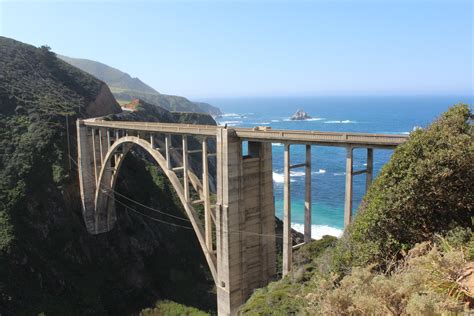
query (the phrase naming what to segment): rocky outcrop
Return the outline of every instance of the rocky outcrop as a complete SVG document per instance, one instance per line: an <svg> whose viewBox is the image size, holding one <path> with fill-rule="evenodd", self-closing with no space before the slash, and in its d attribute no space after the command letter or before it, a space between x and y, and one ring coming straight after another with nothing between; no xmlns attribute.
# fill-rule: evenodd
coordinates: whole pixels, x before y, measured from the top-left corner
<svg viewBox="0 0 474 316"><path fill-rule="evenodd" d="M306 120L312 118L306 112L301 109L298 109L290 118L290 120Z"/></svg>
<svg viewBox="0 0 474 316"><path fill-rule="evenodd" d="M110 90L108 86L104 82L101 86L100 90L94 101L89 104L86 108L87 114L90 117L95 117L102 116L114 113L120 113L121 111L120 107Z"/></svg>

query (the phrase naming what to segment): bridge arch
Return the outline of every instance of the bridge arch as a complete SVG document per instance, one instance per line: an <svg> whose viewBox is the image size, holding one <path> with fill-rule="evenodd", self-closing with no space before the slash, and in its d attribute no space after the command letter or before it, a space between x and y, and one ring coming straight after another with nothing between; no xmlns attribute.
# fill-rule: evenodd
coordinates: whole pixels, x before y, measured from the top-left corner
<svg viewBox="0 0 474 316"><path fill-rule="evenodd" d="M102 162L102 166L99 173L94 201L95 207L94 211L95 221L95 231L99 232L104 230L109 231L113 226L116 220L114 191L117 177L126 154L135 146L140 147L148 153L163 171L166 176L172 185L184 208L187 216L191 223L200 245L205 256L209 267L215 281L216 281L216 262L215 255L210 251L206 245L203 226L190 200L186 198L183 186L177 174L169 167L166 158L157 150L153 148L151 142L135 136L125 136L115 140L115 141L109 148Z"/></svg>

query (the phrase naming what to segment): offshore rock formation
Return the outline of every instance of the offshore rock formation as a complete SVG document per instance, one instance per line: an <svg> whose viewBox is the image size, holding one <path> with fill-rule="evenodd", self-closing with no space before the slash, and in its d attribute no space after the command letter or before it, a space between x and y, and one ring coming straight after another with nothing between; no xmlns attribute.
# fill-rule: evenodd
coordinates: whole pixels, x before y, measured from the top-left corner
<svg viewBox="0 0 474 316"><path fill-rule="evenodd" d="M310 117L304 110L301 109L298 109L290 118L290 120L304 120L311 119L311 115Z"/></svg>

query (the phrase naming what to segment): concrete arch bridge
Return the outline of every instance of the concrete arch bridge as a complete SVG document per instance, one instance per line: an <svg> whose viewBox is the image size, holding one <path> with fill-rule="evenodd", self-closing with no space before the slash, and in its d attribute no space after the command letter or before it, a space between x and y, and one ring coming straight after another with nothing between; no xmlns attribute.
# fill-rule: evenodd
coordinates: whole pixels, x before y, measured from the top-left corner
<svg viewBox="0 0 474 316"><path fill-rule="evenodd" d="M90 119L77 121L78 157L80 186L84 221L90 234L104 233L112 229L116 220L114 190L117 177L125 155L133 146L139 146L150 154L169 179L177 194L191 223L208 264L216 285L219 315L234 315L255 288L266 286L275 276L276 255L275 242L275 211L273 193L272 164L272 143L284 143L284 185L283 276L291 272L293 249L301 245L293 245L291 238L291 212L290 169L305 168L305 242L311 241L311 146L338 146L347 148L344 223L348 225L352 216L352 180L354 175L365 174L368 187L373 180L373 150L379 148L392 149L406 140L407 135L397 135L280 130L259 127L255 128L235 128L229 129L217 126L113 121ZM353 171L353 148L367 148L367 166L365 170ZM306 144L305 162L291 165L290 150L293 144ZM202 155L202 174L197 175L190 166L189 155ZM191 136L202 144L199 149L188 150L188 140ZM216 174L209 173L209 159L216 159ZM204 221L199 218L195 207L200 204L204 206ZM243 141L248 141L248 155L242 156ZM217 202L211 204L211 188L215 191ZM216 145L216 152L209 152L210 142ZM216 179L216 188L212 187L212 179ZM176 147L176 138L180 139L180 145ZM175 141L172 146L172 136Z"/></svg>

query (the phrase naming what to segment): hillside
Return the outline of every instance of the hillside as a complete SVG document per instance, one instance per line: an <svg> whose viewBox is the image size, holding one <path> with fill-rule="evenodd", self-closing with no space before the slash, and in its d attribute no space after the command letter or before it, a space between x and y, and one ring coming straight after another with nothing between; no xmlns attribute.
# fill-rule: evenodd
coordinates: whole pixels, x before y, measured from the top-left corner
<svg viewBox="0 0 474 316"><path fill-rule="evenodd" d="M137 78L132 78L130 75L119 70L99 62L93 61L87 59L73 58L61 55L58 55L59 58L76 67L86 72L107 83L111 87L115 87L126 90L139 91L147 93L160 94L155 90Z"/></svg>
<svg viewBox="0 0 474 316"><path fill-rule="evenodd" d="M214 116L221 114L219 109L209 104L200 102L192 102L185 98L180 96L169 95L161 94L137 78L133 78L128 74L99 62L86 59L73 58L59 55L58 57L72 65L90 74L107 83L117 100L121 103L126 103L136 99L141 99L147 102L161 107L170 111L189 112L200 112L210 114Z"/></svg>
<svg viewBox="0 0 474 316"><path fill-rule="evenodd" d="M105 83L60 60L46 47L39 48L0 36L0 295L0 315L101 315L105 314L122 315L136 314L144 308L154 306L157 300L168 299L206 310L215 310L215 296L211 277L193 231L150 220L149 217L174 222L169 218L123 199L117 205L117 224L111 232L95 236L88 234L83 223L75 157L77 157L75 119L106 115L125 116ZM117 183L117 192L142 204L176 216L183 216L183 211L171 186L158 167L150 163L141 151L133 151L124 161ZM157 116L167 115L167 119L176 119L168 111L161 113L157 107L150 105Z"/></svg>

